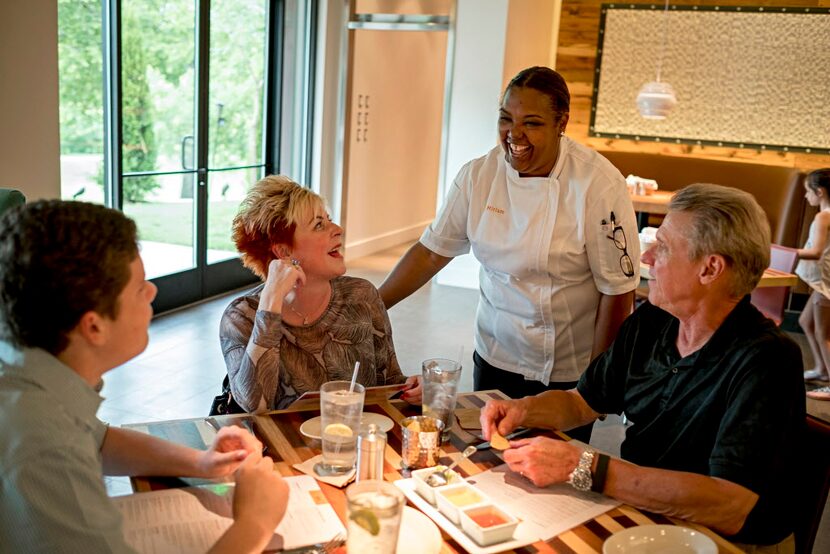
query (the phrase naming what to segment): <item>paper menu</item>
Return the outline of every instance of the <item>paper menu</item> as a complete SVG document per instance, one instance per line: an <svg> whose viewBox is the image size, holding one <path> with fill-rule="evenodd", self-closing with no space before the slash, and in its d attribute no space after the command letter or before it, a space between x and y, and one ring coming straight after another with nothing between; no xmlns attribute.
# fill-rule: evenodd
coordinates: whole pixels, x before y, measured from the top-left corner
<svg viewBox="0 0 830 554"><path fill-rule="evenodd" d="M233 484L221 484L210 486L163 490L112 498L124 517L124 536L129 545L144 554L179 553L203 553L211 547L233 522L232 515ZM286 477L289 488L289 505L285 516L276 529L275 534L267 549L285 549L327 541L339 533L345 534L345 529L314 479L307 476Z"/></svg>
<svg viewBox="0 0 830 554"><path fill-rule="evenodd" d="M568 484L563 483L543 488L536 487L531 482L508 469L505 463L489 470L467 478L467 482L473 485L492 499L494 504L522 520L521 526L544 541L596 517L620 505L620 502L597 493L578 491Z"/></svg>
<svg viewBox="0 0 830 554"><path fill-rule="evenodd" d="M388 385L369 387L365 388L364 406L374 404L388 400L395 396L399 393L409 388L408 384L395 384L393 385ZM320 405L320 391L309 391L304 393L287 408L290 409L300 409L304 410L311 409L319 409Z"/></svg>
<svg viewBox="0 0 830 554"><path fill-rule="evenodd" d="M339 533L345 536L345 529L333 508L328 502L314 477L304 475L286 478L291 494L287 512L275 532L283 537L283 543L282 548L286 549L316 543L327 542Z"/></svg>

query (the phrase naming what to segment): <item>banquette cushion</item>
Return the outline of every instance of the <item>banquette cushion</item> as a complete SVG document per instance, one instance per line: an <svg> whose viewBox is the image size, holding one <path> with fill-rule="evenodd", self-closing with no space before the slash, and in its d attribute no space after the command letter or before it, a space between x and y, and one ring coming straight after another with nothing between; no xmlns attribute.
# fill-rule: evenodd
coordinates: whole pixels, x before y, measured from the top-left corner
<svg viewBox="0 0 830 554"><path fill-rule="evenodd" d="M625 176L629 174L656 180L662 190L677 190L689 184L701 182L730 186L752 193L768 216L772 234L772 242L791 247L801 247L806 238L809 225L815 212L804 199L803 179L805 175L797 169L743 162L628 152L600 151Z"/></svg>

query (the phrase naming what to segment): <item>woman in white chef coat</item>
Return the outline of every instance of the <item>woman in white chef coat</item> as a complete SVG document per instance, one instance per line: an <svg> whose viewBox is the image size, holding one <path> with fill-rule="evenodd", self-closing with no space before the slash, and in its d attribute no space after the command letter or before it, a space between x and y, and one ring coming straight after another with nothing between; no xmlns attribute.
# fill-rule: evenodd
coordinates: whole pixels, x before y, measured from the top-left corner
<svg viewBox="0 0 830 554"><path fill-rule="evenodd" d="M499 110L499 145L484 156L469 162L460 170L436 219L396 265L379 289L387 309L413 293L456 256L472 251L481 264L479 302L476 322L474 362L474 385L476 390L499 389L515 399L550 389L572 389L592 358L611 344L623 319L631 312L634 290L639 282L639 244L633 207L622 175L603 156L563 136L569 119L570 96L564 80L557 72L543 66L522 70L506 87ZM590 437L590 427L569 434L585 440Z"/></svg>

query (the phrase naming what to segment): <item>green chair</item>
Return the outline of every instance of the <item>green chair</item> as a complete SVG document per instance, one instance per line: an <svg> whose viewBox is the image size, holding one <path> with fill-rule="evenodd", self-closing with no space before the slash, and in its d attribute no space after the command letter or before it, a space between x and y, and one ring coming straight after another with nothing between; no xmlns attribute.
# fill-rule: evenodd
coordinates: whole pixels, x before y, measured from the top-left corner
<svg viewBox="0 0 830 554"><path fill-rule="evenodd" d="M8 209L20 205L25 204L26 200L24 195L20 191L13 189L0 188L0 214L4 213Z"/></svg>

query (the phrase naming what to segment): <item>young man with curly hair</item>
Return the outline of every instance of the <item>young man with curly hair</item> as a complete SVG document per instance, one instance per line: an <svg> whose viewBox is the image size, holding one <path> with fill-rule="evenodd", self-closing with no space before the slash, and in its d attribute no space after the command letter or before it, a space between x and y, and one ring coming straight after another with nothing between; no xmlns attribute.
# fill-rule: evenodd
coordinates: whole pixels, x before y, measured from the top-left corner
<svg viewBox="0 0 830 554"><path fill-rule="evenodd" d="M123 537L121 516L107 496L102 475L160 475L214 478L235 473L234 523L213 547L213 552L259 552L266 545L287 507L287 485L272 469L272 460L261 457L261 444L247 432L237 427L222 428L207 451L195 450L134 431L108 426L96 418L102 374L139 354L146 346L156 287L145 278L134 222L116 210L82 202L40 201L8 210L0 219L0 418L0 524L3 550L37 552L133 552Z"/></svg>

